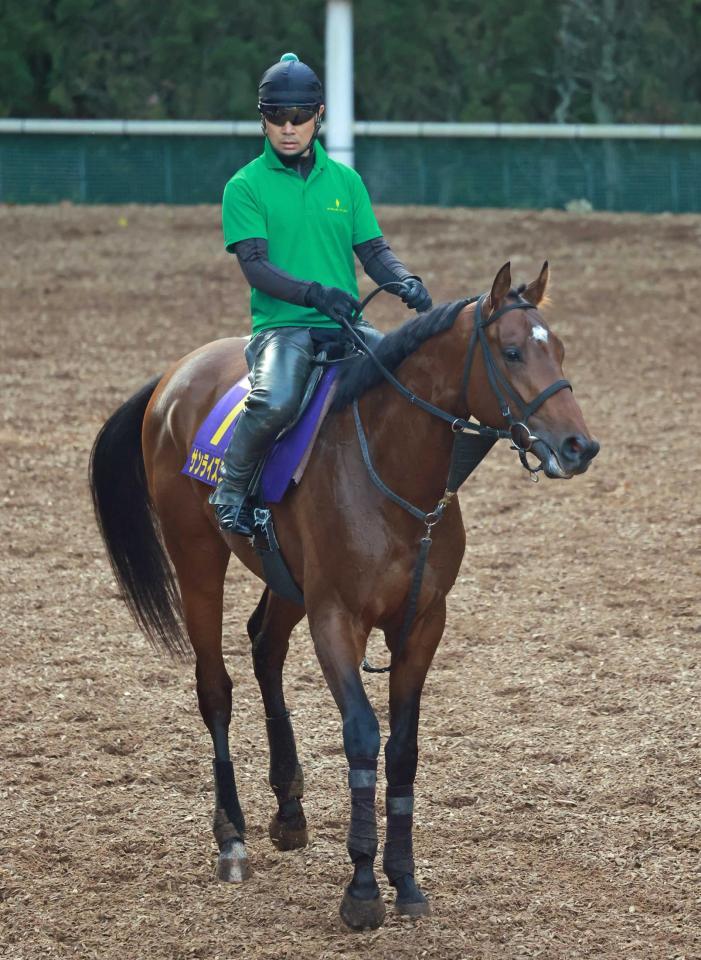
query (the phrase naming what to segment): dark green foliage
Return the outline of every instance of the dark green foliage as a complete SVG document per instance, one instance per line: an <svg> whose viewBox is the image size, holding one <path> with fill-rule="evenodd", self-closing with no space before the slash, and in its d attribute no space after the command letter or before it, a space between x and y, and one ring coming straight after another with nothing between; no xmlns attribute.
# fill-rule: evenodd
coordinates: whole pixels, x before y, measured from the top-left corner
<svg viewBox="0 0 701 960"><path fill-rule="evenodd" d="M356 4L356 83L358 115L370 119L405 119L467 121L493 120L526 122L548 119L552 105L551 81L555 26L548 11L553 7L549 0L529 0L528 5L514 0L434 0L430 4L415 2L378 4L375 0L360 0Z"/></svg>
<svg viewBox="0 0 701 960"><path fill-rule="evenodd" d="M701 0L498 0L355 0L356 113L361 119L533 122L701 122ZM255 119L256 87L262 71L286 50L294 50L323 76L325 2L317 0L172 0L0 0L0 116Z"/></svg>

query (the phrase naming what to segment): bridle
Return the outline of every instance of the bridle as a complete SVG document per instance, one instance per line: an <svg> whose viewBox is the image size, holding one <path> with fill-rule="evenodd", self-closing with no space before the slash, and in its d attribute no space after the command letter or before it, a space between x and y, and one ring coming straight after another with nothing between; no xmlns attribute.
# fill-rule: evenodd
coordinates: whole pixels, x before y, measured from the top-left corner
<svg viewBox="0 0 701 960"><path fill-rule="evenodd" d="M462 383L461 396L466 396L473 359L478 341L481 346L485 367L490 385L499 403L501 415L509 425L508 436L518 453L522 464L529 472L532 478L537 479L537 474L542 468L542 464L534 469L528 462L526 455L530 450L537 454L537 445L544 443L528 429L528 420L551 396L565 388L572 390L571 383L565 379L559 379L540 392L534 399L527 403L520 397L497 366L489 345L486 328L508 312L515 310L533 310L537 307L517 293L515 301L505 303L490 315L483 317L482 308L489 295L483 294L476 301L473 329L468 349ZM505 393L521 412L519 419L513 415L510 403Z"/></svg>
<svg viewBox="0 0 701 960"><path fill-rule="evenodd" d="M498 439L509 439L521 462L534 481L543 464L533 468L526 458L531 451L541 460L539 449L550 450L544 441L529 431L528 420L549 398L562 389L573 389L567 379L556 380L528 403L524 402L499 369L490 348L486 328L511 310L532 310L537 308L517 293L514 299L504 304L487 317L483 316L483 307L489 295L485 294L458 302L455 306L456 315L466 306L476 302L472 333L468 346L461 384L461 396L466 397L477 344L481 346L488 379L509 429L490 428L468 418L456 417L413 393L388 371L354 328L353 323L344 319L343 324L360 351L370 357L384 378L413 405L449 424L454 434L452 457L444 494L432 512L423 511L389 488L374 469L356 398L353 403L353 413L362 456L372 482L389 499L425 525L408 597L406 610L392 662L403 652L416 613L425 567L432 542L431 531L441 518L459 488ZM355 317L356 321L367 304L383 289L402 287L402 282L394 281L377 287L361 302ZM364 671L375 673L388 672L392 667L374 668L364 656L361 666ZM518 419L511 411L512 402L520 412Z"/></svg>
<svg viewBox="0 0 701 960"><path fill-rule="evenodd" d="M525 456L530 451L538 455L538 445L547 446L540 438L530 432L527 424L531 416L554 394L565 388L572 389L570 381L559 379L540 392L534 399L527 403L519 396L498 367L490 348L486 328L508 312L515 310L536 310L536 306L517 294L515 299L504 304L490 315L483 316L483 306L490 295L486 294L459 301L455 308L459 313L465 306L475 303L473 328L468 347L459 396L466 397L474 358L478 342L481 347L488 380L499 404L501 414L508 424L508 430L489 427L467 418L456 417L414 394L389 372L358 334L351 323L344 321L344 325L361 351L370 357L384 378L413 405L448 423L456 434L468 431L493 440L509 439L523 466L535 481L543 465L532 467ZM384 289L401 287L403 283L395 281L377 287L361 302L356 318L373 298ZM519 418L514 416L505 393L521 412ZM356 425L360 421L356 412ZM357 402L353 405L357 411Z"/></svg>

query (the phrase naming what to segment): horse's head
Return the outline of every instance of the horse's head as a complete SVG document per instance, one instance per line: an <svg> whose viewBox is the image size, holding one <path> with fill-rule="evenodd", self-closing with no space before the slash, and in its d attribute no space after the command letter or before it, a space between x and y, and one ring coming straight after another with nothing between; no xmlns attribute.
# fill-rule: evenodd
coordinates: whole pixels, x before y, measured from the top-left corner
<svg viewBox="0 0 701 960"><path fill-rule="evenodd" d="M484 424L495 427L510 426L514 442L524 455L526 451L537 456L547 477L567 478L584 472L599 450L599 444L590 434L568 382L563 377L564 348L560 339L550 329L537 308L544 301L548 279L548 265L546 261L537 280L514 291L511 286L510 263L505 264L496 275L490 294L479 299L474 312L474 353L467 391L467 407Z"/></svg>

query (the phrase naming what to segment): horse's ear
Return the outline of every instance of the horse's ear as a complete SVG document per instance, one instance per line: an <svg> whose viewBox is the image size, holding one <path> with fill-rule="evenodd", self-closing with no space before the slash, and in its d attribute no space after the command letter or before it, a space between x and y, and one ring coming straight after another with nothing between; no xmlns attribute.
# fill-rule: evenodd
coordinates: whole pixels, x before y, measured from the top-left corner
<svg viewBox="0 0 701 960"><path fill-rule="evenodd" d="M490 295L490 302L491 312L497 310L503 302L511 289L511 284L510 261L508 261L499 270L494 280Z"/></svg>
<svg viewBox="0 0 701 960"><path fill-rule="evenodd" d="M527 286L522 294L523 298L535 306L538 306L544 298L547 286L549 274L549 268L548 261L545 260L538 278Z"/></svg>

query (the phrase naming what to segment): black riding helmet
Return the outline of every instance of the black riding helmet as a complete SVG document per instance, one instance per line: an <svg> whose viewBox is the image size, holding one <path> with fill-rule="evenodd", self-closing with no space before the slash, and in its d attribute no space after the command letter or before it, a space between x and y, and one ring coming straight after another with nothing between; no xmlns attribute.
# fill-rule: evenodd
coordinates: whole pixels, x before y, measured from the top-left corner
<svg viewBox="0 0 701 960"><path fill-rule="evenodd" d="M320 109L323 103L323 92L321 83L313 70L299 60L294 53L287 53L282 56L280 61L269 68L264 74L259 85L259 95L258 108L261 115L261 125L263 133L267 137L266 120L275 123L284 123L287 118L295 124L315 118L314 130L308 142L294 155L287 154L283 162L288 162L304 155L312 147L321 127Z"/></svg>
<svg viewBox="0 0 701 960"><path fill-rule="evenodd" d="M320 81L312 69L300 61L294 53L285 53L279 62L271 66L264 74L259 85L258 110L263 113L267 108L297 106L317 109L323 102L323 89Z"/></svg>

